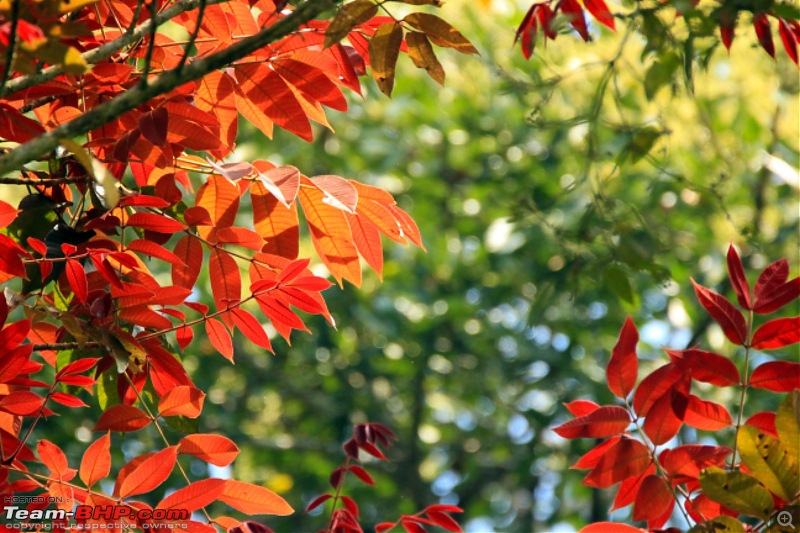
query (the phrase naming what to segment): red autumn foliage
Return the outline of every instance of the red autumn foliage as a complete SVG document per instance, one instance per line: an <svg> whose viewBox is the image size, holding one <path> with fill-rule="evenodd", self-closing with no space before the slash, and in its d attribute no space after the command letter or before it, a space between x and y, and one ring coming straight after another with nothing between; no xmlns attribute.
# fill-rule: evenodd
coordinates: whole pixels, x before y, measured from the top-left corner
<svg viewBox="0 0 800 533"><path fill-rule="evenodd" d="M755 328L755 308L759 301L780 302L769 308L775 312L797 298L788 280L789 266L785 259L768 266L759 276L753 298L739 255L731 245L728 254L728 272L738 303L748 318L726 298L692 281L698 300L731 341L744 352L741 372L734 359L695 347L683 350L665 349L671 360L638 381L636 347L638 335L630 317L624 324L608 364L608 387L625 404L602 406L580 399L565 405L575 418L552 429L563 438L606 438L583 455L572 468L589 470L583 481L586 486L604 488L619 484L613 509L633 505L632 520L646 522L647 529L662 529L677 505L688 520L707 530L722 528L739 515L760 517L762 525L771 523L796 491L800 465L790 457L800 430L797 406L800 401L800 362L767 359L751 369L753 351L778 350L800 342L797 332L798 317L772 319ZM744 420L745 405L741 403L734 419L725 406L690 393L695 380L719 387L739 386L742 400L750 387L786 394L778 412L759 412ZM734 427L732 446L681 443L675 439L684 425L713 433L718 443L732 436L726 429ZM623 524L591 524L580 531L633 531ZM633 402L626 400L633 389Z"/></svg>

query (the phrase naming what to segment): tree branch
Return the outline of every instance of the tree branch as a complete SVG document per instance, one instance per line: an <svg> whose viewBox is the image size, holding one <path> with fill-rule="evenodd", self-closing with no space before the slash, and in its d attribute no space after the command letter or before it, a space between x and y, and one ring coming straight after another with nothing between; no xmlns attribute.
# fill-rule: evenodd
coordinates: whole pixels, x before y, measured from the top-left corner
<svg viewBox="0 0 800 533"><path fill-rule="evenodd" d="M139 85L100 105L88 112L26 143L0 158L0 176L20 168L28 162L54 150L59 144L60 139L69 139L83 135L160 95L164 94L187 82L195 80L254 52L260 48L288 35L310 20L337 4L336 0L308 0L299 6L294 12L267 28L212 55L183 66L182 70L173 69L159 76L145 87Z"/></svg>

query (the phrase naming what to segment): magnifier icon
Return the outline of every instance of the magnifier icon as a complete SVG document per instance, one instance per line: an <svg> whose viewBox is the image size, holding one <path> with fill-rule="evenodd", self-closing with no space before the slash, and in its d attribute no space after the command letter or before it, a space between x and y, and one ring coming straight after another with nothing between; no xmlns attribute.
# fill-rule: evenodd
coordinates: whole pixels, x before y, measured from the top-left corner
<svg viewBox="0 0 800 533"><path fill-rule="evenodd" d="M788 511L781 511L777 516L777 523L782 527L790 527L794 529L792 513Z"/></svg>

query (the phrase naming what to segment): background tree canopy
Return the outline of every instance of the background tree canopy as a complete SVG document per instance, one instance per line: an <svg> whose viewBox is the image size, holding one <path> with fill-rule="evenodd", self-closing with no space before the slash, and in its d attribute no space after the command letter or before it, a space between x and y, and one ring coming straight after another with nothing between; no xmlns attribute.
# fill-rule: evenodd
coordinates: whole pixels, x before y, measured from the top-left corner
<svg viewBox="0 0 800 533"><path fill-rule="evenodd" d="M450 0L443 12L477 47L481 56L442 56L448 80L442 90L403 57L391 101L369 80L364 101L354 98L348 114L328 114L335 136L321 127L310 144L280 129L270 141L249 124L243 125L233 159L299 165L306 174L338 174L387 189L418 222L426 250L388 246L382 280L365 270L363 287L330 288L325 295L337 329L317 315L305 320L313 335L294 334L290 347L273 333L274 356L235 335L236 366L218 356L209 339L200 339L180 355L197 387L209 393L199 430L227 434L242 450L232 469L193 462L192 472L264 484L300 507L328 489L328 474L341 463L341 447L355 422L380 422L394 429L400 439L387 464L373 465L376 488L353 486L366 525L438 502L463 507L466 531L572 531L587 522L606 519L611 502L604 493L581 486L582 473L568 469L592 444L562 439L550 429L569 418L562 404L578 398L610 403L604 365L627 314L640 326L646 371L657 367L663 347L682 348L701 342L724 354L735 350L695 302L689 277L726 295L725 252L731 242L739 246L748 268L757 269L780 257L797 258L799 106L797 70L788 57L766 58L753 31L740 31L730 54L713 39L689 30L682 19L619 19L616 33L593 25L594 42L585 43L564 24L560 36L527 62L513 46L514 32L530 2ZM48 419L48 435L77 457L89 441L97 408L77 427L74 420ZM267 522L278 530L302 532L323 528L322 509ZM157 446L153 435L130 434L117 454L128 459ZM754 394L747 405L753 412L778 405L772 396ZM196 292L197 301L213 302L207 281ZM311 256L312 242L304 235L300 257ZM629 508L611 517L629 522ZM724 390L716 400L730 401L734 392ZM693 429L683 428L685 438L699 439ZM677 512L672 524L685 525Z"/></svg>
<svg viewBox="0 0 800 533"><path fill-rule="evenodd" d="M687 80L677 52L666 41L658 49L624 26L615 33L593 28L597 41L586 45L571 31L527 63L512 46L513 28L524 13L513 2L495 2L483 7L453 0L444 11L481 52L481 57L443 57L448 77L445 88L435 92L424 74L402 62L392 100L376 97L374 84L349 114L330 118L336 137L324 131L310 145L280 131L272 142L244 133L238 149L244 158L266 158L276 163L301 161L319 173L334 172L387 188L418 221L427 251L389 247L382 285L372 272L358 291L349 285L328 303L339 329L312 322L313 336L294 336L291 348L279 343L273 358L245 343L236 346L236 368L213 356L211 345L183 355L199 386L208 388L213 413L204 423L244 444L235 474L245 480L264 482L294 501L309 501L323 491L353 422L380 421L396 430L402 442L380 473L377 491L365 488L362 513L369 518L408 512L437 500L465 507L467 531L564 531L605 517L611 501L579 484L583 474L567 469L590 445L562 440L548 429L568 417L560 403L580 398L610 401L603 367L626 314L634 316L654 366L663 346L682 348L705 337L716 351L732 351L718 327L709 323L693 298L689 276L724 293L724 253L730 241L743 247L751 268L763 267L770 258L797 256L798 74L788 58L767 59L752 32L739 34L730 57L721 46L709 51L708 63ZM318 528L320 517L297 514L279 525L293 532Z"/></svg>

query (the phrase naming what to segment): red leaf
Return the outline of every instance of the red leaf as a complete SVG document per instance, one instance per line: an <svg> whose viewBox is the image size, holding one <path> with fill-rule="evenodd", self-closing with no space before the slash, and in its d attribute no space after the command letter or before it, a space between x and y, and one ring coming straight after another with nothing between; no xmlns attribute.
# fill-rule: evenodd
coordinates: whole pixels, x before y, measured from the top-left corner
<svg viewBox="0 0 800 533"><path fill-rule="evenodd" d="M83 266L77 261L73 259L68 259L66 262L66 273L69 284L78 300L82 303L86 303L88 296L88 285L86 275Z"/></svg>
<svg viewBox="0 0 800 533"><path fill-rule="evenodd" d="M516 32L514 43L521 40L521 48L525 59L529 59L533 52L535 46L537 27L536 11L540 7L539 4L534 3L527 12Z"/></svg>
<svg viewBox="0 0 800 533"><path fill-rule="evenodd" d="M88 405L79 398L73 395L61 392L55 392L50 395L50 399L60 404L65 406L74 408L83 407L88 407Z"/></svg>
<svg viewBox="0 0 800 533"><path fill-rule="evenodd" d="M309 503L305 510L306 513L310 512L324 503L333 496L327 493L316 498Z"/></svg>
<svg viewBox="0 0 800 533"><path fill-rule="evenodd" d="M672 508L675 502L673 495L669 487L663 479L657 475L650 475L645 478L642 483L637 494L633 509L633 520L637 521L642 520L648 520L648 527L659 527L663 524L651 525L651 521L659 517Z"/></svg>
<svg viewBox="0 0 800 533"><path fill-rule="evenodd" d="M616 406L603 406L584 416L576 418L553 429L561 437L570 439L581 438L601 438L620 434L625 432L631 421L630 416L624 408Z"/></svg>
<svg viewBox="0 0 800 533"><path fill-rule="evenodd" d="M171 446L152 455L135 467L125 478L120 487L119 496L125 498L132 496L149 492L163 483L171 474L177 460L177 446Z"/></svg>
<svg viewBox="0 0 800 533"><path fill-rule="evenodd" d="M359 518L359 510L358 506L355 501L351 498L347 496L342 495L341 500L347 510L357 519Z"/></svg>
<svg viewBox="0 0 800 533"><path fill-rule="evenodd" d="M394 522L384 522L376 524L375 529L376 533L385 533L385 532L390 530L396 526L397 524Z"/></svg>
<svg viewBox="0 0 800 533"><path fill-rule="evenodd" d="M678 386L676 383L675 387L660 397L648 412L647 416L643 425L643 429L654 444L659 445L664 444L675 436L681 427L683 419L689 399L678 390Z"/></svg>
<svg viewBox="0 0 800 533"><path fill-rule="evenodd" d="M621 523L607 522L598 522L586 526L580 529L578 533L645 533L645 530Z"/></svg>
<svg viewBox="0 0 800 533"><path fill-rule="evenodd" d="M738 345L743 345L745 341L747 332L747 328L745 320L741 312L737 309L726 299L722 296L698 284L692 279L692 283L699 301L712 317L722 328L727 338L732 342Z"/></svg>
<svg viewBox="0 0 800 533"><path fill-rule="evenodd" d="M189 418L196 418L201 414L204 401L206 395L198 389L193 387L184 385L176 387L168 392L160 398L158 409L160 416L185 416Z"/></svg>
<svg viewBox="0 0 800 533"><path fill-rule="evenodd" d="M752 340L752 347L759 350L771 350L781 348L795 343L800 342L800 316L797 317L776 319L763 324L755 333Z"/></svg>
<svg viewBox="0 0 800 533"><path fill-rule="evenodd" d="M685 500L684 506L692 519L699 523L710 520L722 515L734 517L738 517L739 513L731 510L712 500L703 493L691 500Z"/></svg>
<svg viewBox="0 0 800 533"><path fill-rule="evenodd" d="M602 24L615 31L615 21L613 16L603 0L584 0L584 4L588 11Z"/></svg>
<svg viewBox="0 0 800 533"><path fill-rule="evenodd" d="M692 379L720 386L729 386L738 384L741 380L739 372L736 366L730 359L715 353L692 348L685 350L674 350L666 349L672 361L677 367L690 375Z"/></svg>
<svg viewBox="0 0 800 533"><path fill-rule="evenodd" d="M65 366L57 373L56 377L71 375L80 374L94 367L100 360L100 358L84 358L73 362Z"/></svg>
<svg viewBox="0 0 800 533"><path fill-rule="evenodd" d="M189 326L182 326L176 330L176 339L181 350L185 350L188 345L190 344L193 339L194 334L192 328Z"/></svg>
<svg viewBox="0 0 800 533"><path fill-rule="evenodd" d="M168 262L180 269L186 269L187 265L177 256L160 245L151 241L140 239L138 239L127 243L127 248L130 250L136 251ZM190 238L188 235L184 238Z"/></svg>
<svg viewBox="0 0 800 533"><path fill-rule="evenodd" d="M172 273L172 282L174 285L190 289L194 287L200 272L203 260L203 249L201 243L194 237L190 235L185 235L179 240L174 249L174 254L183 266L177 264L173 264Z"/></svg>
<svg viewBox="0 0 800 533"><path fill-rule="evenodd" d="M213 318L208 318L205 323L205 330L212 345L219 353L232 362L234 353L232 340L230 334L224 324L218 320Z"/></svg>
<svg viewBox="0 0 800 533"><path fill-rule="evenodd" d="M180 442L178 446L178 452L182 454L188 454L196 457L211 464L222 467L229 465L235 459L239 452L238 448L234 442L227 438L219 435L198 433L186 436Z"/></svg>
<svg viewBox="0 0 800 533"><path fill-rule="evenodd" d="M112 406L102 413L94 428L95 431L104 431L108 430L124 432L135 431L143 428L150 424L151 420L147 414L137 407L121 404Z"/></svg>
<svg viewBox="0 0 800 533"><path fill-rule="evenodd" d="M20 210L15 209L12 205L7 203L3 201L0 201L0 228L4 228L11 224L16 217Z"/></svg>
<svg viewBox="0 0 800 533"><path fill-rule="evenodd" d="M412 521L409 519L404 518L399 521L407 533L426 533L425 528L417 523Z"/></svg>
<svg viewBox="0 0 800 533"><path fill-rule="evenodd" d="M111 468L110 441L110 434L106 433L89 446L84 453L81 463L79 472L80 478L87 487L108 476Z"/></svg>
<svg viewBox="0 0 800 533"><path fill-rule="evenodd" d="M181 509L191 512L203 508L217 500L223 492L225 484L225 480L213 478L209 478L191 483L187 486L177 490L165 498L155 506L158 509Z"/></svg>
<svg viewBox="0 0 800 533"><path fill-rule="evenodd" d="M776 427L776 413L767 411L763 411L754 414L745 421L745 425L753 426L764 432L768 433L770 435L777 438L779 438Z"/></svg>
<svg viewBox="0 0 800 533"><path fill-rule="evenodd" d="M163 107L160 107L141 115L138 122L139 129L144 137L153 144L157 146L163 146L167 138L168 123L169 115L167 109Z"/></svg>
<svg viewBox="0 0 800 533"><path fill-rule="evenodd" d="M761 364L755 369L751 375L749 385L756 388L769 390L775 392L789 392L795 389L800 389L800 363L796 363L783 361L774 361Z"/></svg>
<svg viewBox="0 0 800 533"><path fill-rule="evenodd" d="M559 5L559 6L564 14L584 41L588 41L589 37L585 17L582 9L576 0L562 0Z"/></svg>
<svg viewBox="0 0 800 533"><path fill-rule="evenodd" d="M757 298L754 308L754 312L761 314L769 313L779 309L791 302L800 296L800 277L797 277L769 292L765 291L761 296Z"/></svg>
<svg viewBox="0 0 800 533"><path fill-rule="evenodd" d="M765 13L760 13L753 16L753 23L759 42L764 49L770 56L775 57L775 50L769 21Z"/></svg>
<svg viewBox="0 0 800 533"><path fill-rule="evenodd" d="M760 274L757 280L754 290L754 294L757 304L758 300L782 286L788 278L789 272L789 265L787 259L780 259L766 267Z"/></svg>
<svg viewBox="0 0 800 533"><path fill-rule="evenodd" d="M638 373L638 362L636 352L636 348L639 338L638 332L632 318L628 316L620 332L618 340L614 348L606 370L607 381L609 389L618 397L625 399L635 387Z"/></svg>
<svg viewBox="0 0 800 533"><path fill-rule="evenodd" d="M294 511L285 500L270 490L260 486L231 479L227 479L223 494L219 499L234 508L248 515L259 514L267 514L283 516L290 515Z"/></svg>
<svg viewBox="0 0 800 533"><path fill-rule="evenodd" d="M694 395L690 395L689 400L683 420L687 425L703 430L714 431L728 427L733 423L731 416L727 410L722 405L712 402L703 400Z"/></svg>
<svg viewBox="0 0 800 533"><path fill-rule="evenodd" d="M4 103L0 103L0 137L6 140L20 143L24 143L33 139L45 133L43 126L38 122L27 117L12 107Z"/></svg>
<svg viewBox="0 0 800 533"><path fill-rule="evenodd" d="M187 228L184 224L174 219L165 216L152 213L145 213L137 212L130 216L127 221L127 225L159 233L171 234L179 232Z"/></svg>
<svg viewBox="0 0 800 533"><path fill-rule="evenodd" d="M784 48L789 56L795 64L798 64L798 59L797 38L792 30L783 18L778 18L779 32Z"/></svg>
<svg viewBox="0 0 800 533"><path fill-rule="evenodd" d="M643 473L636 477L630 477L622 481L619 486L611 508L612 511L621 508L625 507L634 503L640 487L645 478L656 473L656 468L654 464L650 464Z"/></svg>
<svg viewBox="0 0 800 533"><path fill-rule="evenodd" d="M229 308L240 301L241 297L241 274L238 266L235 260L227 253L222 250L214 249L211 253L209 267L209 276L211 283L212 293L217 309L221 311ZM229 327L233 324L227 313L222 315L222 318Z"/></svg>
<svg viewBox="0 0 800 533"><path fill-rule="evenodd" d="M623 437L619 436L615 436L608 439L599 444L583 455L575 464L570 467L572 469L590 469L595 467L600 459L607 449L616 444Z"/></svg>
<svg viewBox="0 0 800 533"><path fill-rule="evenodd" d="M367 453L381 460L388 461L387 457L374 445L368 442L360 443L359 447Z"/></svg>
<svg viewBox="0 0 800 533"><path fill-rule="evenodd" d="M462 532L462 529L456 520L445 513L429 509L425 512L429 519L437 525L449 531L458 533Z"/></svg>
<svg viewBox="0 0 800 533"><path fill-rule="evenodd" d="M0 410L14 415L25 416L32 416L39 412L44 403L44 398L35 393L28 391L15 391L0 398Z"/></svg>
<svg viewBox="0 0 800 533"><path fill-rule="evenodd" d="M729 276L733 287L737 295L738 301L740 306L745 309L751 309L750 287L744 272L743 266L740 258L735 248L731 244L727 254L727 264Z"/></svg>
<svg viewBox="0 0 800 533"><path fill-rule="evenodd" d="M712 466L720 466L731 452L730 448L722 446L689 444L666 450L659 457L661 465L672 479L686 478L697 479L703 469Z"/></svg>
<svg viewBox="0 0 800 533"><path fill-rule="evenodd" d="M650 452L642 443L629 437L623 436L617 443L612 446L603 454L595 467L586 476L583 483L588 486L599 488L609 487L628 478L638 476L647 469L651 462Z"/></svg>
<svg viewBox="0 0 800 533"><path fill-rule="evenodd" d="M361 467L357 465L350 465L349 468L350 471L365 483L369 485L374 485L375 483L371 476Z"/></svg>
<svg viewBox="0 0 800 533"><path fill-rule="evenodd" d="M596 410L601 406L591 401L585 400L575 400L564 404L565 408L572 414L577 417L587 415Z"/></svg>

